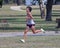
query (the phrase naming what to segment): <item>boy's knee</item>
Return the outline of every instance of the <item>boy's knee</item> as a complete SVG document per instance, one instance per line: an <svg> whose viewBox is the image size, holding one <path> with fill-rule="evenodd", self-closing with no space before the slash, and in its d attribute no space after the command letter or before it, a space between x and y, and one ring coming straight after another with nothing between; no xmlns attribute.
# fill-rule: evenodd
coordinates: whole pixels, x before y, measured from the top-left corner
<svg viewBox="0 0 60 48"><path fill-rule="evenodd" d="M25 34L29 31L25 30L24 33Z"/></svg>
<svg viewBox="0 0 60 48"><path fill-rule="evenodd" d="M27 32L24 32L25 35Z"/></svg>
<svg viewBox="0 0 60 48"><path fill-rule="evenodd" d="M33 34L36 34L34 31Z"/></svg>
<svg viewBox="0 0 60 48"><path fill-rule="evenodd" d="M36 34L34 30L33 33L34 34Z"/></svg>
<svg viewBox="0 0 60 48"><path fill-rule="evenodd" d="M34 29L33 31L32 29L33 34L36 34Z"/></svg>

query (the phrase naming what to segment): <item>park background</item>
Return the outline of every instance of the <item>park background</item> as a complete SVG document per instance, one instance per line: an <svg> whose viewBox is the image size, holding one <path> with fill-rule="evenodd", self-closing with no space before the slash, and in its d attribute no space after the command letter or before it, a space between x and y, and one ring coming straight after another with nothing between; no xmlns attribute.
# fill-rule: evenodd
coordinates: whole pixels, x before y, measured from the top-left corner
<svg viewBox="0 0 60 48"><path fill-rule="evenodd" d="M15 0L14 1L13 3L13 0L3 0L3 3L1 8L0 9L0 33L11 33L13 34L19 32L23 32L26 26L25 22L26 12L25 10L26 8L25 0L18 0L21 1L21 5L19 2L18 5L15 1ZM58 35L52 36L54 35L50 36L29 36L27 37L28 39L27 38L26 43L24 43L20 42L20 39L24 37L20 36L8 37L8 34L7 37L0 37L0 48L60 48L60 35ZM54 31L55 33L56 29L57 23L56 22L56 18L60 18L60 6L58 1L58 3L56 2L55 1L52 7L52 16L51 14L52 20L50 21L46 21L46 18L42 19L41 20L40 8L39 10L39 5L35 4L37 5L32 5L31 7L33 8L32 15L34 16L34 20L36 23L36 29L38 29L42 28L46 31L48 32L51 31L51 32ZM21 6L22 11L15 11L10 9L10 7L12 7L13 6ZM60 30L59 28L59 33L57 33L55 34L60 34ZM58 4L55 4L56 3ZM1 35L3 34L0 34Z"/></svg>
<svg viewBox="0 0 60 48"><path fill-rule="evenodd" d="M51 18L50 20L52 20L52 21L46 21L46 15L44 19L41 19L41 12L40 13L39 4L38 4L39 2L37 2L38 0L35 0L36 1L36 3L33 4L33 0L31 1L31 0L28 1L27 0L3 0L2 5L3 5L2 8L0 8L0 31L4 31L5 30L6 31L7 30L7 31L15 31L16 30L16 31L23 31L25 28L26 27L26 24L25 24L25 16L26 16L26 11L25 10L26 10L26 7L27 5L31 5L33 9L32 14L34 16L34 19L36 23L36 27L38 29L42 28L46 30L52 30L53 31L57 30L55 29L57 25L57 23L56 23L56 18L60 18L60 5L56 5L56 3L58 4L59 2L58 1L60 0L57 1L57 2L55 2L55 3L53 2L54 4L52 5L52 15L50 15L51 17L48 18ZM10 9L11 6L22 6L20 7L21 8L21 10L23 10L23 11L15 11ZM58 3L57 2L58 2Z"/></svg>

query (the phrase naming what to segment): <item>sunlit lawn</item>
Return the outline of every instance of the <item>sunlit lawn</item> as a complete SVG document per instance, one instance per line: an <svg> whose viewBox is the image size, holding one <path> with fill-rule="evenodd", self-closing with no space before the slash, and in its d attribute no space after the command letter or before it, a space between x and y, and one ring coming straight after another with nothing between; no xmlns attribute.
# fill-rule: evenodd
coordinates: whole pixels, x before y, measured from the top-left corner
<svg viewBox="0 0 60 48"><path fill-rule="evenodd" d="M4 38L0 38L0 48L60 48L60 36L28 36L28 37L26 41L26 43L23 43L19 40L23 37L19 36L21 37L10 37Z"/></svg>

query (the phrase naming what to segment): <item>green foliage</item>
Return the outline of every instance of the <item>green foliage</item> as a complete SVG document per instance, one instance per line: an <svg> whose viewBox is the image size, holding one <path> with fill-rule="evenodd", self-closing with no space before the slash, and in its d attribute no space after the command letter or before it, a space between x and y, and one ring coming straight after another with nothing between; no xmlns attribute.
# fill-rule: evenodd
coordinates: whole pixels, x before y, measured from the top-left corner
<svg viewBox="0 0 60 48"><path fill-rule="evenodd" d="M1 3L3 0L0 0Z"/></svg>
<svg viewBox="0 0 60 48"><path fill-rule="evenodd" d="M0 0L0 8L2 8L2 4L3 0Z"/></svg>
<svg viewBox="0 0 60 48"><path fill-rule="evenodd" d="M0 0L1 1L3 0Z"/></svg>

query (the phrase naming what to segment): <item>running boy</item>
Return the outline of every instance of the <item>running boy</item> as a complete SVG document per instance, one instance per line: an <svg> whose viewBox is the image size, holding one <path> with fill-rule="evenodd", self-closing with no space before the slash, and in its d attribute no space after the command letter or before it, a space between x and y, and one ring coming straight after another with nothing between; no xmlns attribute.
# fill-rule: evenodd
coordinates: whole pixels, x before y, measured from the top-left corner
<svg viewBox="0 0 60 48"><path fill-rule="evenodd" d="M35 28L35 22L34 22L32 14L31 15L32 8L28 6L26 9L27 14L26 19L26 28L24 32L24 39L21 39L22 42L25 42L26 38L26 35L30 28L32 30L33 34L39 33L40 32L44 32L44 30L43 29L37 30Z"/></svg>

